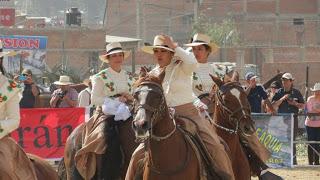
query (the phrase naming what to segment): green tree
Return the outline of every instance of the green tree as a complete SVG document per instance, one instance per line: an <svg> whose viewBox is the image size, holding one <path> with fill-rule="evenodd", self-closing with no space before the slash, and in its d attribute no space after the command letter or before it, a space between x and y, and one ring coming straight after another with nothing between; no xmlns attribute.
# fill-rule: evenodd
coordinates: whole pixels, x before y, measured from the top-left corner
<svg viewBox="0 0 320 180"><path fill-rule="evenodd" d="M217 45L221 47L225 47L236 46L240 44L240 37L239 32L237 29L235 21L231 18L227 18L223 20L220 22L213 22L212 19L204 15L200 15L198 19L193 23L193 34L198 33L202 33L206 34L211 37L211 41L216 43Z"/></svg>

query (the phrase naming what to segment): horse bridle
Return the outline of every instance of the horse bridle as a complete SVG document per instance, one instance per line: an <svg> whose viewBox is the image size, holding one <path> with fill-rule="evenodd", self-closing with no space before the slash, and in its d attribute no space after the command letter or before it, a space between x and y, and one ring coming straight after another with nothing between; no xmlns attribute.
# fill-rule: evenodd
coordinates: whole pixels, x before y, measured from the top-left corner
<svg viewBox="0 0 320 180"><path fill-rule="evenodd" d="M150 129L150 137L155 140L157 141L161 141L167 139L171 136L173 135L177 128L176 122L175 121L173 117L172 118L174 125L174 129L166 135L164 136L158 136L154 134L152 130L153 128L152 124L154 120L160 119L162 115L165 111L167 107L165 105L165 98L163 92L162 86L156 83L149 81L145 82L142 82L138 87L142 86L143 85L153 85L159 89L161 93L156 92L158 91L150 90L136 90L135 93L143 91L152 91L157 93L161 95L161 100L159 106L159 108L155 108L147 104L140 104L140 102L136 108L136 105L134 101L135 113L141 108L151 112L152 114L152 116L150 120L151 124ZM133 124L135 121L134 119Z"/></svg>
<svg viewBox="0 0 320 180"><path fill-rule="evenodd" d="M239 112L246 112L246 110L250 112L250 107L244 107L241 105L240 107L233 111L228 108L224 102L222 98L222 95L228 91L233 88L238 88L239 90L239 86L238 86L233 83L228 83L221 86L218 91L216 91L217 102L216 102L218 106L222 107L223 112L221 113L229 115L228 117L229 121L234 122L233 120L235 120L236 124L236 126L234 129L230 128L227 128L218 124L213 121L214 125L221 129L222 129L230 133L231 134L237 134L239 129L239 126L240 122L243 118L250 117L250 114L244 113L240 116L240 118L235 117L234 115ZM230 86L231 84L231 88Z"/></svg>

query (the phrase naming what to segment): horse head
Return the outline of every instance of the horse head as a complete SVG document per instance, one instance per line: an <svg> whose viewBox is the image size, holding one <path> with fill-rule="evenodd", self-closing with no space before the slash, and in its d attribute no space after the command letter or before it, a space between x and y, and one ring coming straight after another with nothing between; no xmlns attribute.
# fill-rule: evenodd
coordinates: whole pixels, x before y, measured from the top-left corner
<svg viewBox="0 0 320 180"><path fill-rule="evenodd" d="M164 77L164 71L162 71L158 77L150 75L145 72L141 73L139 79L135 83L134 100L135 98L134 105L135 115L134 120L132 125L135 132L136 138L143 141L150 137L152 133L151 131L154 126L156 126L161 118L166 114L168 114L168 109L166 104L164 95L162 87L162 81Z"/></svg>
<svg viewBox="0 0 320 180"><path fill-rule="evenodd" d="M215 92L215 105L216 103L214 115L216 119L220 118L228 120L224 126L219 127L230 132L235 133L239 131L245 135L250 135L255 132L254 122L251 117L250 105L245 92L238 81L236 72L229 82L223 82L218 78L211 75L210 76L217 86L217 90Z"/></svg>

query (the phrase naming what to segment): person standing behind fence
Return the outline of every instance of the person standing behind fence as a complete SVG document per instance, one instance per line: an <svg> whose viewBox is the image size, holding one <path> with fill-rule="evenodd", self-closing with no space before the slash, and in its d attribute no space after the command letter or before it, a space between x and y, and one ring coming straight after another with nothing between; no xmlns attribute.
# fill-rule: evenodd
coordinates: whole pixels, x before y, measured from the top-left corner
<svg viewBox="0 0 320 180"><path fill-rule="evenodd" d="M32 78L32 71L29 69L24 69L21 74L25 80L22 80L22 82L24 86L22 94L22 98L20 102L20 108L34 108L36 101L36 99L39 95L40 94L39 90L37 86L34 82ZM19 78L16 79L19 80Z"/></svg>
<svg viewBox="0 0 320 180"><path fill-rule="evenodd" d="M319 117L320 109L320 83L316 83L312 89L310 90L314 92L314 95L310 96L307 101L306 104L306 112L309 113L318 113L318 115L315 115L307 116L305 123L307 134L307 140L310 141L317 141L320 143L320 115ZM319 158L320 148L320 144L313 143L312 143L308 145L308 157L309 165L319 165Z"/></svg>
<svg viewBox="0 0 320 180"><path fill-rule="evenodd" d="M282 88L279 89L273 97L272 100L272 104L276 110L277 109L278 109L278 113L294 113L294 124L293 141L294 139L295 141L298 128L298 119L297 114L299 111L299 109L303 109L304 107L304 100L302 95L300 91L294 88L293 87L293 83L294 79L292 75L289 73L284 73L281 79L282 81ZM296 157L296 145L294 145L293 148L293 154L294 158L293 160L293 164L297 164Z"/></svg>
<svg viewBox="0 0 320 180"><path fill-rule="evenodd" d="M90 106L91 102L91 96L92 86L91 79L86 79L82 82L88 87L86 88L79 93L78 98L78 103L79 101L78 106L81 107L86 107Z"/></svg>
<svg viewBox="0 0 320 180"><path fill-rule="evenodd" d="M251 110L251 112L256 113L261 113L262 111L262 100L264 100L266 104L270 110L270 111L273 115L275 112L275 111L270 102L268 98L268 97L267 93L262 85L258 84L257 85L256 79L259 77L252 72L248 72L245 76L246 84L245 91L248 96L249 97L247 97L250 104Z"/></svg>
<svg viewBox="0 0 320 180"><path fill-rule="evenodd" d="M74 84L70 81L70 77L68 76L60 76L60 80L53 83L59 87L59 88L54 91L52 95L52 97L50 101L50 106L53 108L57 108L76 107L77 105L78 95L77 91L73 88L70 87L71 84Z"/></svg>

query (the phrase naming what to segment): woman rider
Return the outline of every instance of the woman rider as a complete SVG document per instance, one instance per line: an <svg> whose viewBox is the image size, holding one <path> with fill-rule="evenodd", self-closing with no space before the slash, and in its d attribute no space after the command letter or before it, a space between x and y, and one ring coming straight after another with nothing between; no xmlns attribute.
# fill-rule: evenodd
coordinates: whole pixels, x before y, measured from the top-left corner
<svg viewBox="0 0 320 180"><path fill-rule="evenodd" d="M155 68L150 73L154 75L159 75L162 70L165 70L165 76L162 84L164 91L166 101L168 106L174 108L176 114L188 117L194 120L197 125L199 130L199 134L203 141L211 157L210 161L213 166L212 168L223 179L234 179L231 162L227 154L224 149L224 146L220 142L217 135L208 121L201 118L197 109L201 108L205 104L197 103L197 107L192 103L197 99L194 95L192 89L192 84L191 79L192 73L196 70L197 64L195 57L181 48L177 46L177 43L173 41L171 37L164 35L155 35L153 46L146 46L141 49L148 54L153 54L157 64ZM140 158L143 151L142 145L140 145L132 156L132 158L127 173L126 180L132 180L134 176L136 167L135 166L138 158ZM174 60L174 56L179 57L179 60Z"/></svg>
<svg viewBox="0 0 320 180"><path fill-rule="evenodd" d="M106 117L101 115L116 115L108 112L108 108L103 108L104 105L110 105L113 103L127 103L134 99L131 95L132 78L127 71L123 70L122 67L124 61L131 53L123 50L121 44L118 42L114 42L106 45L106 53L99 56L99 59L110 66L93 76L92 81L91 104L97 107L95 114L86 124L86 140L83 144L83 148L79 150L75 156L76 165L79 172L82 176L91 179L94 175L96 169L101 162L101 155L105 153L106 149L106 143L103 130L103 122Z"/></svg>
<svg viewBox="0 0 320 180"><path fill-rule="evenodd" d="M21 97L21 90L18 86L14 81L8 79L5 75L5 71L3 65L3 57L9 53L3 52L3 45L0 39L0 160L0 179L16 179L35 180L37 179L34 168L23 149L8 135L18 128L20 123L20 111L19 104Z"/></svg>

